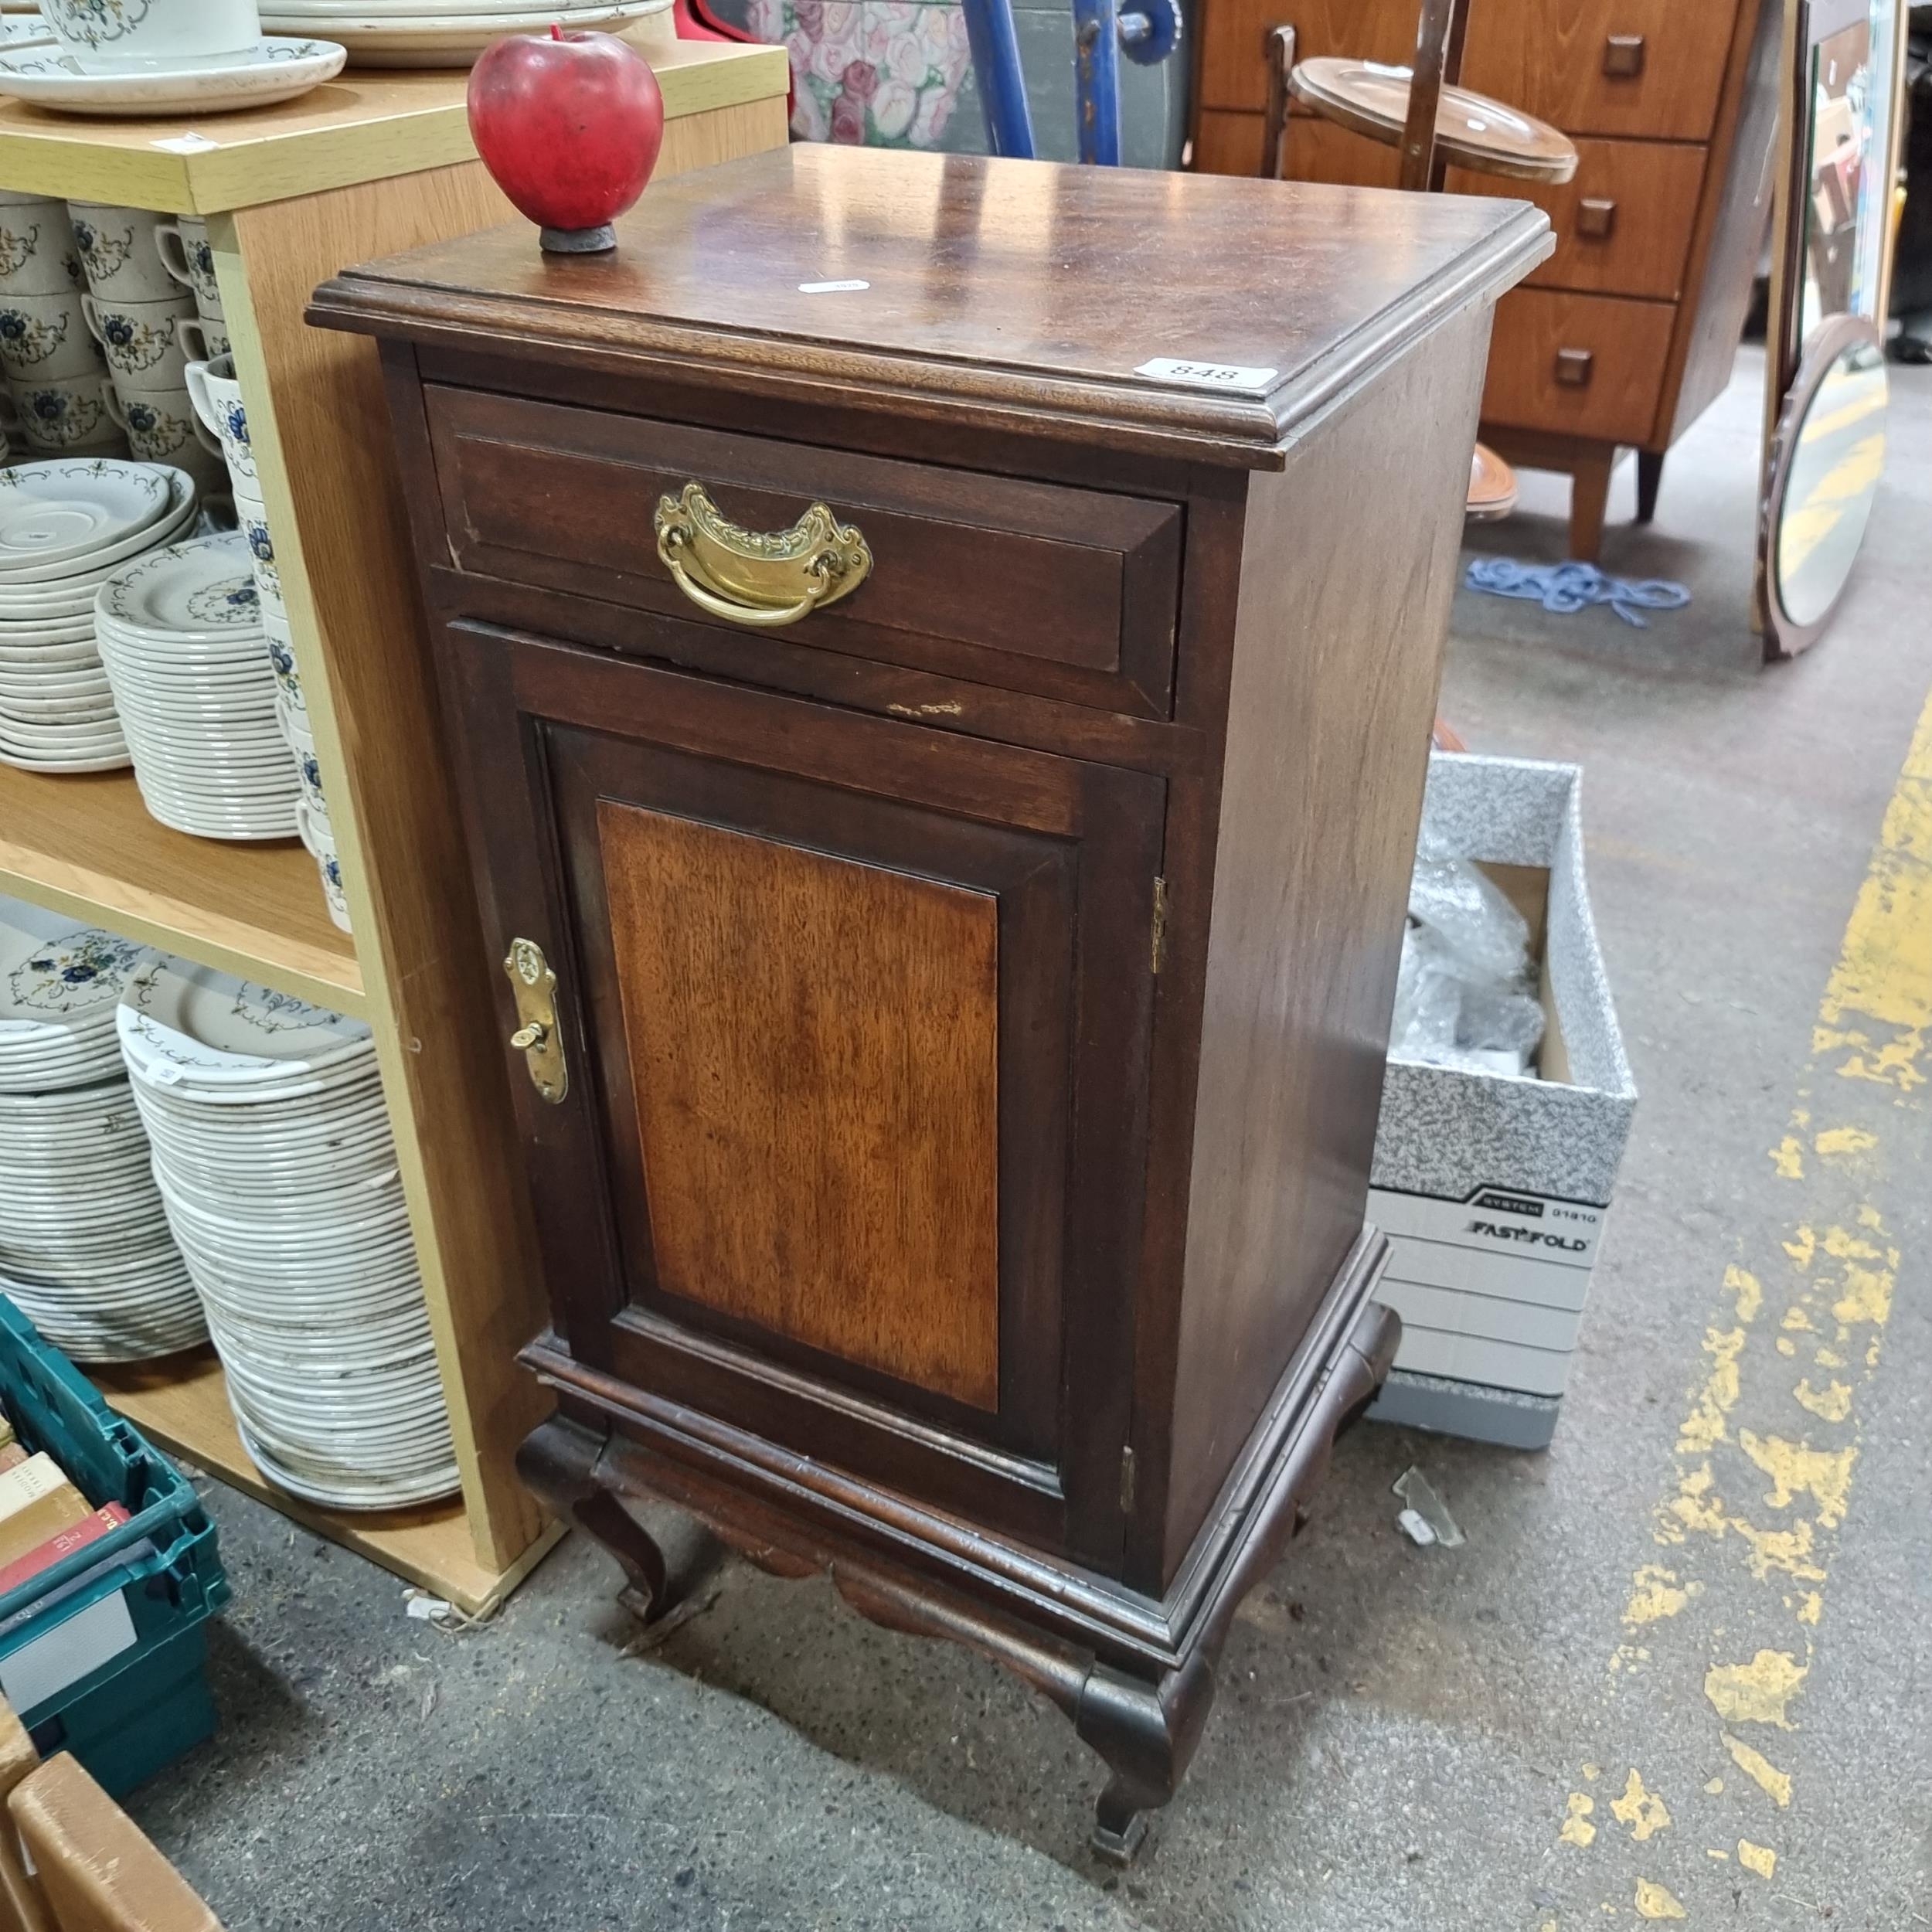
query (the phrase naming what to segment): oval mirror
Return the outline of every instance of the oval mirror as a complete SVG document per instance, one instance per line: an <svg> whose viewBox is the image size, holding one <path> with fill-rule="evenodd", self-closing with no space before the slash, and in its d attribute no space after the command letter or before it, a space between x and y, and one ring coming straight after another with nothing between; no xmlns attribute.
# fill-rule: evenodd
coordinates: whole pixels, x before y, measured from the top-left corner
<svg viewBox="0 0 1932 1932"><path fill-rule="evenodd" d="M1769 603L1777 645L1782 655L1793 655L1816 640L1844 592L1863 540L1885 459L1888 387L1883 351L1876 331L1861 318L1841 315L1818 330L1787 399L1775 435L1773 482L1765 505Z"/></svg>

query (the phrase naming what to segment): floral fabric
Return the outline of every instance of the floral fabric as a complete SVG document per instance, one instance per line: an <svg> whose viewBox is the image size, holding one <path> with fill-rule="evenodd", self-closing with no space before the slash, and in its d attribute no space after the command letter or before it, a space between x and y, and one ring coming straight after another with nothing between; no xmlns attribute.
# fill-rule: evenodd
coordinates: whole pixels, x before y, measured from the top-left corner
<svg viewBox="0 0 1932 1932"><path fill-rule="evenodd" d="M750 0L746 15L748 29L762 40L787 46L794 80L792 131L802 139L849 144L929 148L937 145L947 126L971 61L964 12L954 0Z"/></svg>

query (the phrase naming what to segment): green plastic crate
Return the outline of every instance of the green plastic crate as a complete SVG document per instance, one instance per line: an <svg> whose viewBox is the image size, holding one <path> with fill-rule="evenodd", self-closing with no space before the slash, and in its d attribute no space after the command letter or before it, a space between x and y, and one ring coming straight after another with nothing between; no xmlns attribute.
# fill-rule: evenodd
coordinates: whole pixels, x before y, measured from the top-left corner
<svg viewBox="0 0 1932 1932"><path fill-rule="evenodd" d="M0 1401L24 1447L50 1453L95 1507L121 1502L131 1519L0 1597L0 1684L42 1753L69 1750L111 1793L124 1794L213 1732L216 1717L206 1682L206 1619L227 1601L230 1590L218 1556L216 1529L189 1482L47 1342L6 1296L0 1295Z"/></svg>

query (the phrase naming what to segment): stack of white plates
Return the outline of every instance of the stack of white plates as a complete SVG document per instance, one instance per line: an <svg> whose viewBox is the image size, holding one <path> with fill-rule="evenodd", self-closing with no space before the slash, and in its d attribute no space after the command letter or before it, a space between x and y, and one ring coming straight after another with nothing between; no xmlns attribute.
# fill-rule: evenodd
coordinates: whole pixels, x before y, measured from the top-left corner
<svg viewBox="0 0 1932 1932"><path fill-rule="evenodd" d="M669 9L672 0L559 0L546 10L535 10L527 0L264 0L261 12L265 32L322 36L348 49L350 64L362 66L441 66L469 65L491 41L506 35L546 33L553 22L572 30L593 29L607 32Z"/></svg>
<svg viewBox="0 0 1932 1932"><path fill-rule="evenodd" d="M0 471L0 761L30 769L77 772L119 768L130 763L129 750L97 647L93 607L99 585L128 560L180 535L195 515L192 480L179 470L120 458L83 457L31 462Z"/></svg>
<svg viewBox="0 0 1932 1932"><path fill-rule="evenodd" d="M246 539L236 532L190 539L142 557L101 584L95 604L96 637L145 802L153 817L179 830L208 837L245 840L294 836L301 775L277 722L275 680Z"/></svg>
<svg viewBox="0 0 1932 1932"><path fill-rule="evenodd" d="M206 1338L202 1309L182 1256L173 1241L150 1168L150 1150L125 1078L115 1023L118 998L151 954L121 938L12 900L0 899L0 1286L54 1345L82 1362L125 1361L172 1353Z"/></svg>
<svg viewBox="0 0 1932 1932"><path fill-rule="evenodd" d="M163 959L141 971L123 997L117 1019L122 1049L154 1148L155 1171L172 1226L202 1294L243 1443L265 1476L297 1495L333 1507L403 1507L450 1493L459 1481L434 1346L369 1029L358 1022L181 960Z"/></svg>

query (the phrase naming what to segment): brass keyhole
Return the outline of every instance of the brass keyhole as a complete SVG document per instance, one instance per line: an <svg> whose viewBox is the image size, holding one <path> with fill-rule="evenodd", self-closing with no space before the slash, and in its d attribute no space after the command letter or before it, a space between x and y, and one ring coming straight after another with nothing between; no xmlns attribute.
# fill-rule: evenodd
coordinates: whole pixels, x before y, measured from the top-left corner
<svg viewBox="0 0 1932 1932"><path fill-rule="evenodd" d="M529 1077L544 1101L552 1104L561 1104L568 1092L568 1077L561 1040L556 1033L555 1000L556 978L538 944L521 937L514 940L502 964L512 988L520 1025L510 1036L509 1045L524 1056Z"/></svg>

